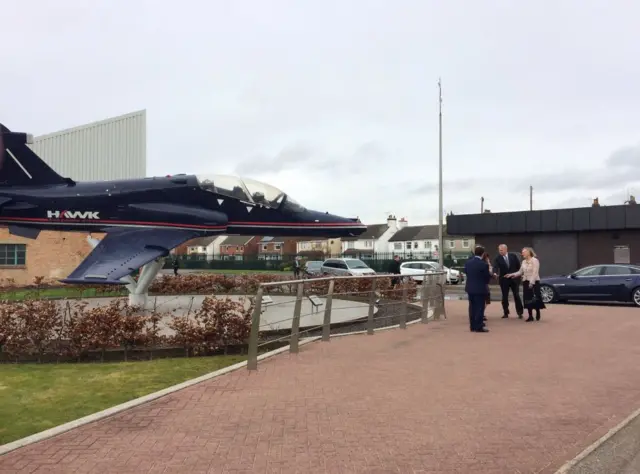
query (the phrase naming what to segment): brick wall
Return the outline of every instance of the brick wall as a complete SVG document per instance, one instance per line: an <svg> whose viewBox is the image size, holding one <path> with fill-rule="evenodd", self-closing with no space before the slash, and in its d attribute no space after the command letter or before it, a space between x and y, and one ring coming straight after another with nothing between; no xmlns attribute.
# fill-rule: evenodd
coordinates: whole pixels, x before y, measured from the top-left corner
<svg viewBox="0 0 640 474"><path fill-rule="evenodd" d="M71 233L42 231L36 240L17 237L9 234L8 230L0 227L0 244L7 243L17 243L26 244L26 263L25 267L0 266L0 279L12 278L19 284L31 284L36 276L43 276L48 279L59 279L64 278L70 274L90 252L92 249L86 239L87 233ZM96 238L102 238L101 234L92 234Z"/></svg>

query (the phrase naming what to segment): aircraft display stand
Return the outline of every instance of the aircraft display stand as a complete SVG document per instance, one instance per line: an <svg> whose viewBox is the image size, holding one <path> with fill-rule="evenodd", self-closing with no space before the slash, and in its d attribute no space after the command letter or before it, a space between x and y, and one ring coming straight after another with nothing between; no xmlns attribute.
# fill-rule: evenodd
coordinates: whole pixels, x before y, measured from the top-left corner
<svg viewBox="0 0 640 474"><path fill-rule="evenodd" d="M148 292L151 285L160 271L163 267L165 262L165 258L161 257L141 267L139 277L137 282L130 274L120 280L127 283L126 287L129 291L129 305L134 306L138 306L144 309L147 307L148 297ZM89 234L86 239L94 249L100 242L100 240L92 238Z"/></svg>

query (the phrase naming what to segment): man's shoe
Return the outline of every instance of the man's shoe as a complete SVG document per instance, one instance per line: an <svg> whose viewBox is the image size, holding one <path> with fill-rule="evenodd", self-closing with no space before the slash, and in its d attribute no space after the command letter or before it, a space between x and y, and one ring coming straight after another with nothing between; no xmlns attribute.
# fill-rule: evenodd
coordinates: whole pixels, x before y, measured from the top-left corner
<svg viewBox="0 0 640 474"><path fill-rule="evenodd" d="M483 333L488 333L489 331L490 330L486 328L482 328L482 329L477 330L474 332Z"/></svg>
<svg viewBox="0 0 640 474"><path fill-rule="evenodd" d="M504 314L502 317L502 319L505 319L509 317L509 315L508 314Z"/></svg>
<svg viewBox="0 0 640 474"><path fill-rule="evenodd" d="M518 319L523 319L523 314L519 314L518 317Z"/></svg>

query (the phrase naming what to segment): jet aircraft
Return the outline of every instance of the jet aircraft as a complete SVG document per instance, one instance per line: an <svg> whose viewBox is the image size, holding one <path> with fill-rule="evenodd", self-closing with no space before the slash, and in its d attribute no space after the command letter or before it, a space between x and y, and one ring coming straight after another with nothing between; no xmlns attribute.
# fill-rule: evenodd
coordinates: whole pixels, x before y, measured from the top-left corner
<svg viewBox="0 0 640 474"><path fill-rule="evenodd" d="M144 265L167 255L173 248L196 237L219 234L244 235L342 237L361 235L367 228L358 218L347 218L307 209L277 187L250 179L224 175L205 176L187 175L91 182L78 182L61 176L48 165L27 145L34 143L31 134L12 132L0 123L0 226L8 227L11 234L36 240L41 230L92 232L107 234L84 260L63 282L75 284L124 284L123 279Z"/></svg>

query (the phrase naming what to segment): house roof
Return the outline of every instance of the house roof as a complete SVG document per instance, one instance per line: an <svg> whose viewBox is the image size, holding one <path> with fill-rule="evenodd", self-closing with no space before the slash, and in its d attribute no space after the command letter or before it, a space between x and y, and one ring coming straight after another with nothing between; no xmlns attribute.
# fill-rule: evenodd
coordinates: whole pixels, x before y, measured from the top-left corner
<svg viewBox="0 0 640 474"><path fill-rule="evenodd" d="M221 244L221 246L225 246L229 245L236 246L240 246L247 245L253 238L254 240L254 236L228 236Z"/></svg>
<svg viewBox="0 0 640 474"><path fill-rule="evenodd" d="M423 226L409 226L400 230L389 239L389 242L411 241L422 240L434 240L439 238L439 225L425 225ZM443 226L443 235L444 239L449 237L446 232L446 226Z"/></svg>
<svg viewBox="0 0 640 474"><path fill-rule="evenodd" d="M264 236L260 241L260 243L264 244L271 243L284 243L284 238L280 237L279 238L275 238L271 236Z"/></svg>
<svg viewBox="0 0 640 474"><path fill-rule="evenodd" d="M215 236L211 236L213 237L205 237L197 238L187 242L186 245L188 247L205 247L209 245L218 237Z"/></svg>
<svg viewBox="0 0 640 474"><path fill-rule="evenodd" d="M387 223L382 224L368 225L366 231L362 234L356 237L348 237L342 238L342 241L346 241L367 240L376 239L380 238L389 227Z"/></svg>
<svg viewBox="0 0 640 474"><path fill-rule="evenodd" d="M414 240L417 235L418 235L424 226L408 226L401 229L392 236L389 240L389 242L409 241Z"/></svg>

